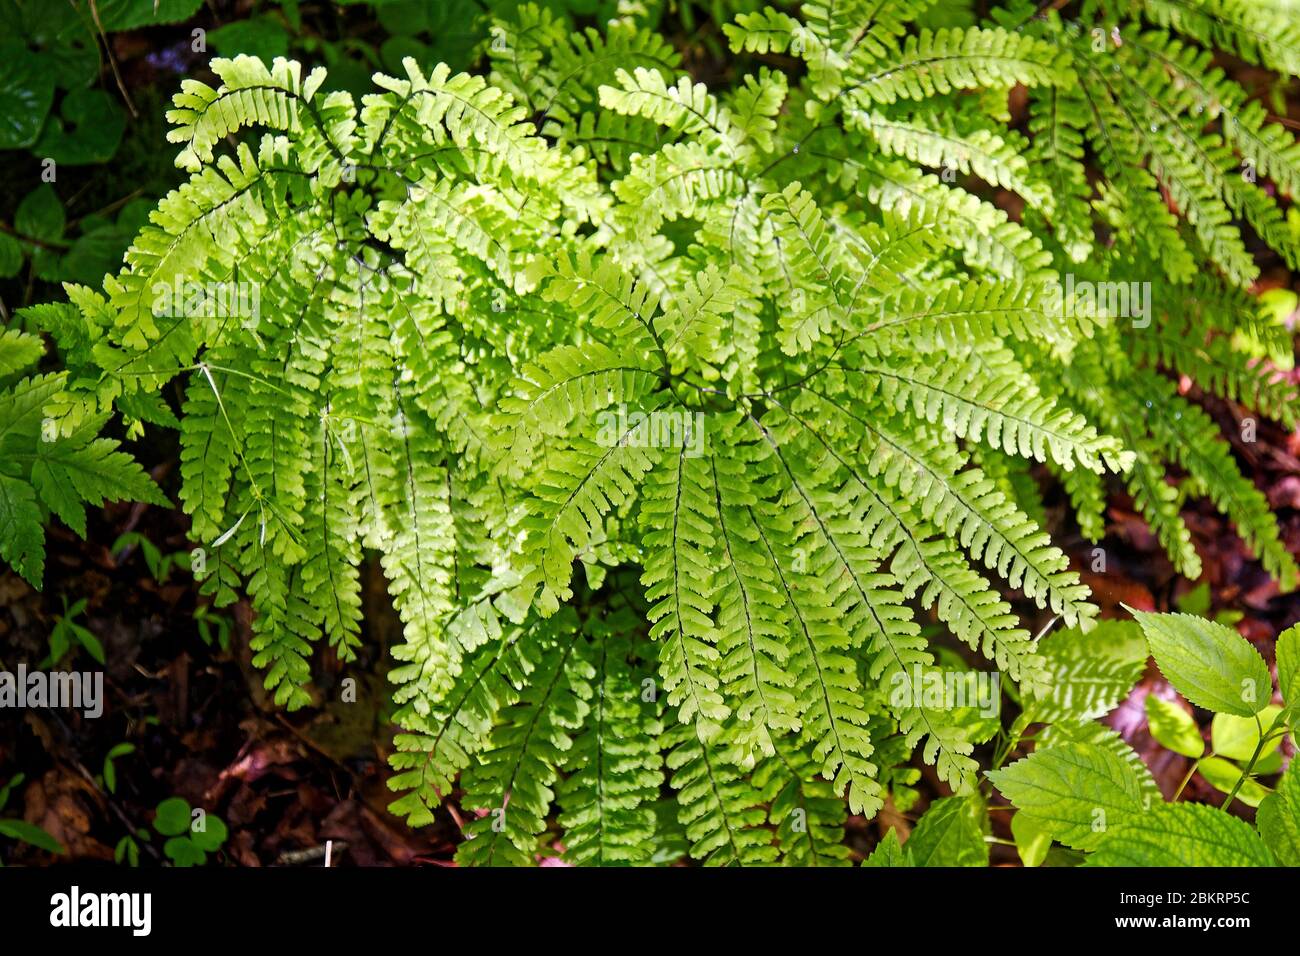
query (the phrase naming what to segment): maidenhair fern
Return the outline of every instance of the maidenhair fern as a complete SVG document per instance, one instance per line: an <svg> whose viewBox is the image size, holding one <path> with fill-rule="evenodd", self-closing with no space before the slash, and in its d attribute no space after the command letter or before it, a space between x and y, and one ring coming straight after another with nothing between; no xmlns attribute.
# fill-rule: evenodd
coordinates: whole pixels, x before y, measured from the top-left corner
<svg viewBox="0 0 1300 956"><path fill-rule="evenodd" d="M123 472L106 486L63 481L56 469L94 458L104 477L125 466L91 436L114 410L131 422L169 423L159 390L180 378L181 493L205 590L223 605L246 593L254 611L254 652L280 705L304 704L313 650L323 640L348 662L363 634L358 563L377 551L405 632L395 665L397 811L422 824L456 786L471 818L460 858L473 863L532 863L555 822L574 862L643 864L680 845L706 863L843 863L842 821L908 793L915 749L955 791L971 792L987 720L890 690L915 672L952 666L932 641L933 621L1027 692L1060 680L998 588L1005 584L1084 631L1097 617L1086 587L1040 527L1044 510L1025 462L1040 462L1062 479L1088 536L1099 537L1107 475L1123 481L1180 571L1196 577L1200 563L1178 509L1186 492L1208 496L1285 588L1297 578L1272 516L1209 419L1165 375L1172 371L1293 425L1296 395L1261 360L1290 339L1252 304L1252 232L1297 267L1300 247L1275 198L1300 186L1300 146L1209 59L1212 45L1285 75L1300 73L1300 34L1283 14L1243 3L1079 3L1061 12L1014 0L979 26L952 27L926 0L845 1L742 14L724 29L744 75L714 88L687 77L673 48L630 15L581 33L531 4L492 26L481 76L407 67L358 103L287 61L213 60L217 87L187 79L168 116L187 182L164 199L102 292L69 286L70 303L28 312L65 350L67 373L23 383L0 399L50 419L60 439L26 473L0 455L0 486L8 490L3 556L37 577L34 484L50 511L79 528L72 500L153 493ZM1028 123L1011 125L1010 89L1028 90ZM30 362L26 338L0 344Z"/></svg>
<svg viewBox="0 0 1300 956"><path fill-rule="evenodd" d="M166 505L167 501L146 473L111 439L99 437L100 430L111 415L111 410L87 415L66 428L45 414L46 407L59 405L71 392L66 373L25 375L46 353L41 338L15 330L0 330L0 557L31 583L39 587L44 577L45 547L43 526L52 514L85 539L87 532L86 505L99 506L107 500L137 500ZM69 330L70 337L81 332Z"/></svg>

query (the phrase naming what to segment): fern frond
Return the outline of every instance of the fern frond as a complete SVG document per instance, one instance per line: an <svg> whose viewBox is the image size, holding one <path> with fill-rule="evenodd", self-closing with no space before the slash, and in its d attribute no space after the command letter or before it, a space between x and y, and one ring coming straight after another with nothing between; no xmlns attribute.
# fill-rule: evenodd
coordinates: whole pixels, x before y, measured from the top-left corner
<svg viewBox="0 0 1300 956"><path fill-rule="evenodd" d="M490 736L490 745L462 776L465 807L485 813L465 825L466 840L457 850L458 863L474 865L534 865L547 815L555 798L554 788L567 753L573 748L573 737L588 715L595 669L576 651L580 639L570 613L558 618L555 636L534 650L536 656L528 685L517 702L504 709Z"/></svg>
<svg viewBox="0 0 1300 956"><path fill-rule="evenodd" d="M869 103L891 104L900 99L923 99L962 89L984 87L1007 88L1016 85L1068 85L1073 77L1067 56L1053 45L1033 37L1015 34L1001 29L953 28L908 35L899 49L885 49L856 61L846 76L845 96L864 106Z"/></svg>
<svg viewBox="0 0 1300 956"><path fill-rule="evenodd" d="M1240 536L1286 591L1294 587L1300 574L1293 557L1281 542L1277 522L1265 497L1236 467L1227 445L1219 436L1218 428L1201 409L1176 396L1172 383L1145 373L1134 381L1135 392L1147 406L1152 435L1161 445L1165 454L1182 465L1202 483L1210 499L1231 518Z"/></svg>
<svg viewBox="0 0 1300 956"><path fill-rule="evenodd" d="M637 624L635 615L627 614L592 623L593 641L589 648L580 648L593 669L594 692L584 726L565 759L565 769L571 772L559 788L560 815L557 820L566 832L566 858L577 864L648 864L654 849L655 824L653 806L663 780L662 761L657 743L663 729L652 696L645 692L654 679L641 676L627 661L633 646L627 635Z"/></svg>
<svg viewBox="0 0 1300 956"><path fill-rule="evenodd" d="M641 579L649 602L650 638L660 642L660 672L670 705L676 709L679 720L690 723L698 745L712 739L730 713L720 693L718 631L711 617L715 603L716 583L710 553L714 546L714 530L708 516L716 506L711 472L705 459L689 456L687 446L669 450L648 478L641 510L642 521L647 523L645 569Z"/></svg>

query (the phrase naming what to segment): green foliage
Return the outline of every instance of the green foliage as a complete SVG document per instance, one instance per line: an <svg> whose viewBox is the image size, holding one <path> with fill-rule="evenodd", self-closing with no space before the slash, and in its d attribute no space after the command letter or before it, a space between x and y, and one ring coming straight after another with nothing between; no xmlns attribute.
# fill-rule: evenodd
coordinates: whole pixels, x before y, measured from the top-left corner
<svg viewBox="0 0 1300 956"><path fill-rule="evenodd" d="M1064 744L1039 750L1005 769L989 772L989 778L1018 810L1054 839L1073 849L1092 850L1112 826L1121 826L1142 815L1147 806L1137 774L1121 757L1094 745Z"/></svg>
<svg viewBox="0 0 1300 956"><path fill-rule="evenodd" d="M218 817L200 810L192 810L189 802L177 796L160 801L156 809L153 827L165 840L163 850L168 859L177 867L201 866L206 862L208 854L216 852L228 837L227 827ZM131 853L130 844L119 844L122 853ZM138 848L135 853L138 859Z"/></svg>
<svg viewBox="0 0 1300 956"><path fill-rule="evenodd" d="M53 186L44 182L20 198L14 214L13 234L0 230L0 280L19 276L25 262L30 263L30 274L41 281L55 283L63 281L99 282L107 269L116 268L135 234L147 220L152 203L144 199L130 199L115 213L91 213L70 224L63 205Z"/></svg>
<svg viewBox="0 0 1300 956"><path fill-rule="evenodd" d="M1175 703L1161 699L1153 695L1147 695L1145 707L1149 730L1154 739L1168 750L1193 758L1200 758L1205 752L1205 743L1196 722L1188 712Z"/></svg>
<svg viewBox="0 0 1300 956"><path fill-rule="evenodd" d="M136 751L135 745L128 743L122 743L114 746L106 753L103 766L102 783L109 793L115 793L117 780L115 761L121 757L128 756Z"/></svg>
<svg viewBox="0 0 1300 956"><path fill-rule="evenodd" d="M1296 731L1296 724L1287 718L1295 686L1288 680L1279 689L1287 706L1267 703L1274 695L1267 667L1244 639L1224 626L1191 615L1135 613L1152 655L1175 689L1199 705L1214 710L1208 751L1194 718L1177 703L1150 696L1145 700L1151 734L1160 744L1193 760L1182 786L1196 773L1227 795L1221 808L1185 802L1163 803L1144 764L1118 737L1066 740L1053 726L1038 732L1033 752L1008 766L989 771L987 777L1016 810L1012 825L1025 865L1042 863L1043 849L1029 840L1036 833L1086 854L1086 866L1263 866L1300 864L1296 851L1300 822L1294 762L1272 789L1263 782L1281 771L1281 738ZM1257 808L1256 828L1227 812L1235 799ZM1263 682L1245 697L1237 692L1262 676ZM1085 702L1074 717L1097 716ZM1031 722L1024 718L1015 725L1017 738Z"/></svg>
<svg viewBox="0 0 1300 956"><path fill-rule="evenodd" d="M16 377L45 354L40 338L13 330L0 331L0 557L38 588L42 582L44 562L44 524L53 514L84 538L87 531L85 505L98 507L106 500L141 500L165 505L165 498L137 463L119 449L117 441L97 436L111 413L92 413L75 422L54 420L45 410L70 393L67 372ZM68 638L75 638L102 661L97 641L85 639L84 630L71 623L79 610L64 615L65 629L51 635L51 652L68 646Z"/></svg>
<svg viewBox="0 0 1300 956"><path fill-rule="evenodd" d="M1087 588L1038 523L1045 511L1025 464L1040 461L1059 474L1095 534L1107 475L1120 474L1180 570L1195 574L1199 561L1178 510L1183 492L1205 492L1286 588L1297 575L1262 496L1243 478L1210 422L1160 372L1170 368L1290 422L1293 400L1234 333L1274 346L1286 336L1245 294L1257 274L1238 220L1286 257L1293 253L1274 198L1233 169L1238 151L1287 191L1297 150L1194 46L1209 41L1289 73L1279 45L1250 43L1262 15L1231 9L1211 31L1151 0L1099 51L1081 26L1017 1L982 25L918 3L744 11L726 30L741 78L713 89L679 71L680 56L632 12L584 33L531 3L480 31L487 67L477 76L407 58L360 100L292 61L213 59L216 86L187 79L168 116L186 182L162 200L102 292L68 284L70 303L28 313L60 345L68 371L19 383L24 441L50 420L56 433L38 474L1 475L0 555L38 579L41 507L84 531L79 502L114 493L156 497L96 435L108 416L180 428L181 488L205 592L218 608L246 593L254 610L252 650L279 705L303 706L318 644L350 661L362 636L359 562L377 552L404 630L394 669L397 813L426 824L455 787L469 811L461 862L530 864L558 842L575 862L646 863L673 846L710 865L843 860L843 816L913 799L914 750L954 791L885 862L986 864L989 844L974 749L997 730L972 708L896 692L917 674L979 677L943 641L998 667L996 683L1053 727L1030 762L994 772L1026 804L1025 845L1051 837L1093 851L1091 822L1041 809L1053 787L1104 801L1120 822L1154 789L1123 741L1090 721L1115 705L1147 656L1132 628L1097 624ZM1140 618L1162 671L1195 702L1249 718L1267 706L1268 669L1217 631ZM1038 644L1002 596L1004 584L1063 620L1071 632ZM1010 88L1030 91L1029 133L1009 129ZM1026 212L1016 220L988 200L993 186L1020 192ZM1218 825L1179 811L1169 826L1194 838ZM58 480L75 462L95 465L101 484ZM157 395L175 380L185 392L177 421ZM1155 72L1133 50L1157 49L1170 66ZM1210 647L1228 655L1216 674L1197 655ZM402 6L407 27L428 21L419 4ZM1084 175L1084 142L1096 157L1100 178ZM659 812L662 783L675 792L671 814ZM1182 490L1165 482L1171 464L1187 473Z"/></svg>
<svg viewBox="0 0 1300 956"><path fill-rule="evenodd" d="M80 645L98 662L103 666L106 662L102 645L92 632L76 622L76 618L83 613L88 602L83 598L69 605L65 596L63 597L64 611L62 615L57 616L49 637L50 652L46 662L52 666L58 665L75 645Z"/></svg>
<svg viewBox="0 0 1300 956"><path fill-rule="evenodd" d="M1293 765L1282 778L1276 792L1268 796L1260 803L1257 815L1257 821L1260 833L1280 864L1292 867L1300 866L1300 771Z"/></svg>
<svg viewBox="0 0 1300 956"><path fill-rule="evenodd" d="M1126 820L1117 834L1101 841L1096 851L1086 862L1091 866L1200 867L1272 866L1276 862L1263 841L1248 823L1203 804L1181 803L1156 805L1149 811Z"/></svg>
<svg viewBox="0 0 1300 956"><path fill-rule="evenodd" d="M56 854L66 854L65 848L46 831L41 827L18 818L0 818L0 836L32 845L48 852ZM22 784L26 776L20 773L11 778L0 790L0 810L4 809L13 790Z"/></svg>
<svg viewBox="0 0 1300 956"><path fill-rule="evenodd" d="M1062 629L1039 641L1038 648L1046 663L1043 682L1023 701L1025 712L1033 720L1048 723L1064 720L1093 720L1113 710L1141 676L1149 652L1137 627L1130 622L1101 621L1089 633L1077 628Z"/></svg>
<svg viewBox="0 0 1300 956"><path fill-rule="evenodd" d="M866 867L905 867L914 865L909 850L900 845L896 830L891 828L869 856L861 864Z"/></svg>
<svg viewBox="0 0 1300 956"><path fill-rule="evenodd" d="M940 798L931 805L906 842L907 866L986 866L988 862L988 846L984 838L988 823L982 802L974 796Z"/></svg>
<svg viewBox="0 0 1300 956"><path fill-rule="evenodd" d="M114 153L123 134L125 115L115 100L102 90L86 88L99 76L99 36L104 33L181 20L193 15L201 0L169 0L160 4L149 0L106 0L94 10L83 4L50 4L5 0L0 3L0 111L0 149L30 149L36 156L63 165L81 165L106 162ZM58 110L53 110L56 91L63 91Z"/></svg>
<svg viewBox="0 0 1300 956"><path fill-rule="evenodd" d="M1271 683L1267 665L1250 644L1234 630L1220 624L1189 615L1157 615L1134 611L1134 615L1143 629L1153 656L1165 677L1195 705L1221 713L1251 718L1265 707Z"/></svg>

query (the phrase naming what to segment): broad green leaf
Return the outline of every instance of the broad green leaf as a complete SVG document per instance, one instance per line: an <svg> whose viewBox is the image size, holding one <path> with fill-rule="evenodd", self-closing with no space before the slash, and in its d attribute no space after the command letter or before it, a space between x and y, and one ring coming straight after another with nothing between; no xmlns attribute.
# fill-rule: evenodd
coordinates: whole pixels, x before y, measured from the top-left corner
<svg viewBox="0 0 1300 956"><path fill-rule="evenodd" d="M1280 635L1275 646L1276 660L1279 684L1287 710L1293 725L1300 721L1300 622L1289 628Z"/></svg>
<svg viewBox="0 0 1300 956"><path fill-rule="evenodd" d="M1126 825L1112 830L1084 864L1092 866L1167 867L1225 867L1274 865L1274 860L1261 839L1245 821L1204 804L1177 803L1159 805L1130 819Z"/></svg>
<svg viewBox="0 0 1300 956"><path fill-rule="evenodd" d="M1019 812L1012 815L1010 826L1014 840L1023 865L1027 867L1036 867L1042 865L1047 856L1052 844L1052 838L1047 824L1028 814Z"/></svg>
<svg viewBox="0 0 1300 956"><path fill-rule="evenodd" d="M55 80L54 63L49 59L27 49L24 43L14 38L6 37L0 41L0 149L12 149L28 147L35 143L52 104Z"/></svg>
<svg viewBox="0 0 1300 956"><path fill-rule="evenodd" d="M1187 592L1175 601L1178 611L1185 614L1208 618L1211 610L1212 598L1208 582L1202 582Z"/></svg>
<svg viewBox="0 0 1300 956"><path fill-rule="evenodd" d="M164 836L174 836L187 832L191 824L191 808L187 801L179 797L172 797L164 800L157 805L154 823L155 829Z"/></svg>
<svg viewBox="0 0 1300 956"><path fill-rule="evenodd" d="M64 232L66 220L62 203L50 184L44 183L26 195L19 204L14 214L14 227L21 235L48 242L60 240Z"/></svg>
<svg viewBox="0 0 1300 956"><path fill-rule="evenodd" d="M63 98L57 116L51 116L33 149L40 157L54 160L58 165L85 165L105 163L114 155L121 140L125 125L125 114L119 105L108 93L97 89L78 89L70 92Z"/></svg>
<svg viewBox="0 0 1300 956"><path fill-rule="evenodd" d="M1237 761L1250 761L1261 738L1261 727L1266 735L1283 708L1271 705L1262 709L1256 717L1244 718L1229 714L1215 714L1211 726L1211 744L1215 754ZM1261 758L1277 750L1281 741L1280 737L1275 737L1265 743L1260 753Z"/></svg>
<svg viewBox="0 0 1300 956"><path fill-rule="evenodd" d="M1146 636L1156 662L1165 678L1193 704L1217 712L1249 717L1265 707L1271 694L1272 685L1267 665L1248 641L1235 631L1225 626L1189 615L1175 614L1157 614L1133 611Z"/></svg>
<svg viewBox="0 0 1300 956"><path fill-rule="evenodd" d="M1223 758L1212 756L1201 760L1198 765L1198 771L1203 778L1218 790L1226 794L1231 793L1242 776L1243 768ZM1235 797L1250 807L1258 807L1269 793L1254 778L1243 781Z"/></svg>
<svg viewBox="0 0 1300 956"><path fill-rule="evenodd" d="M430 59L430 51L428 45L410 36L391 36L380 47L380 58L385 68L391 72L396 73L405 57L411 57L421 64L427 64Z"/></svg>
<svg viewBox="0 0 1300 956"><path fill-rule="evenodd" d="M969 866L986 866L988 862L988 846L984 839L985 810L977 794L940 798L932 802L904 846L917 867Z"/></svg>
<svg viewBox="0 0 1300 956"><path fill-rule="evenodd" d="M59 269L66 281L87 284L99 284L106 273L111 273L121 266L123 254L130 244L133 234L117 225L110 225L84 232L75 239L67 252L59 259Z"/></svg>
<svg viewBox="0 0 1300 956"><path fill-rule="evenodd" d="M6 233L0 233L0 279L10 278L17 274L21 268L24 257L22 247L18 241Z"/></svg>
<svg viewBox="0 0 1300 956"><path fill-rule="evenodd" d="M233 57L239 54L246 54L258 57L269 64L276 57L282 57L288 53L289 37L283 27L271 15L251 19L234 21L210 32L207 39L222 56Z"/></svg>
<svg viewBox="0 0 1300 956"><path fill-rule="evenodd" d="M1259 807L1256 819L1261 836L1278 861L1283 865L1293 867L1300 866L1300 767L1294 762L1281 779L1276 791L1263 800Z"/></svg>
<svg viewBox="0 0 1300 956"><path fill-rule="evenodd" d="M1255 768L1255 775L1263 777L1278 773L1282 770L1283 758L1281 749L1279 748L1266 755L1261 757L1256 763Z"/></svg>
<svg viewBox="0 0 1300 956"><path fill-rule="evenodd" d="M119 0L101 0L98 4L101 22L106 31L123 31L148 26L173 23L188 19L196 13L202 4L202 0Z"/></svg>
<svg viewBox="0 0 1300 956"><path fill-rule="evenodd" d="M467 55L476 43L483 38L482 32L471 29L480 11L473 0L396 0L378 7L376 12L380 22L388 32L398 37L407 38L425 34L434 40L426 59L433 63L444 61L457 69L467 65Z"/></svg>
<svg viewBox="0 0 1300 956"><path fill-rule="evenodd" d="M1065 845L1080 849L1095 847L1109 830L1142 813L1150 801L1142 791L1138 776L1124 760L1109 750L1086 744L1064 744L1035 752L1003 769L989 772L988 776L1020 813L1028 815L1040 828Z"/></svg>
<svg viewBox="0 0 1300 956"><path fill-rule="evenodd" d="M28 843L55 854L62 854L66 852L63 846L42 828L22 820L12 819L0 820L0 834L18 840Z"/></svg>
<svg viewBox="0 0 1300 956"><path fill-rule="evenodd" d="M205 851L212 852L218 849L225 841L228 835L227 827L221 819L210 814L206 817L204 830L192 832L191 838L195 845Z"/></svg>
<svg viewBox="0 0 1300 956"><path fill-rule="evenodd" d="M1081 722L1064 721L1049 726L1040 731L1035 743L1036 749L1043 750L1055 747L1063 743L1074 743L1094 746L1107 750L1124 762L1134 773L1138 779L1143 795L1154 800L1163 799L1160 790L1148 768L1136 751L1114 729L1095 721Z"/></svg>
<svg viewBox="0 0 1300 956"><path fill-rule="evenodd" d="M1200 730L1193 717L1175 703L1161 699L1152 694L1148 694L1145 703L1149 731L1154 739L1167 749L1191 758L1199 758L1205 751L1205 744Z"/></svg>
<svg viewBox="0 0 1300 956"><path fill-rule="evenodd" d="M912 867L913 863L910 851L899 843L896 830L892 828L880 841L869 856L862 860L861 867Z"/></svg>

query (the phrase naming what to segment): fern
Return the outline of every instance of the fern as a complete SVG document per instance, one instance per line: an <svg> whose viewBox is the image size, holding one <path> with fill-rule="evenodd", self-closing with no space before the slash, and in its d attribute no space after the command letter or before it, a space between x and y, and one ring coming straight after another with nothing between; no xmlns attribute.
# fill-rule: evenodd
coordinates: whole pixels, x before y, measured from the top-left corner
<svg viewBox="0 0 1300 956"><path fill-rule="evenodd" d="M1246 4L1147 1L1096 49L1089 27L1108 11L1083 3L1077 20L1014 1L973 26L929 2L817 4L745 13L724 28L737 64L734 84L697 82L665 39L625 18L581 33L530 3L497 28L482 76L405 65L358 103L292 63L215 59L216 87L186 80L169 116L185 183L164 199L102 292L68 286L69 303L25 314L60 347L68 371L11 382L0 395L0 556L38 580L46 512L84 532L81 506L111 496L162 499L99 431L110 417L180 429L180 501L207 561L203 587L222 603L247 593L254 611L253 651L280 705L305 704L315 647L328 642L348 661L363 635L358 565L376 553L404 629L394 653L396 812L427 824L458 789L469 817L461 862L527 864L560 848L575 863L643 864L678 846L705 864L844 863L843 819L909 801L919 759L956 791L927 828L879 860L940 861L956 836L962 862L985 861L974 751L995 732L980 714L893 693L916 674L961 675L985 659L1010 694L1048 714L1109 703L1132 667L1123 655L1084 666L1053 642L1041 648L1004 593L1014 590L1084 633L1098 616L1076 570L1048 537L1031 461L1060 478L1086 536L1100 537L1107 482L1118 475L1182 572L1200 573L1195 544L1178 511L1187 494L1208 496L1285 587L1298 573L1267 508L1204 413L1174 390L1169 371L1292 425L1296 398L1262 356L1289 338L1252 300L1255 237L1294 263L1298 253L1277 200L1300 184L1300 146L1209 60L1216 47L1288 75L1300 68L1287 24ZM159 288L256 288L259 309L154 308ZM1135 772L1111 741L1063 719L1052 733L1109 773ZM13 377L40 357L34 337L0 334L0 375ZM1028 90L1027 128L1009 128L1008 90ZM184 390L178 417L157 396L173 380ZM1020 194L1023 214L993 203L994 187Z"/></svg>
<svg viewBox="0 0 1300 956"><path fill-rule="evenodd" d="M48 416L44 410L69 396L68 374L40 374L18 377L44 356L45 346L39 337L15 330L1 330L0 335L0 557L38 589L43 585L45 556L44 523L53 515L84 539L87 535L86 506L99 507L107 500L138 500L166 506L168 500L135 461L120 448L118 441L98 436L110 416L106 413L89 414L71 426Z"/></svg>

